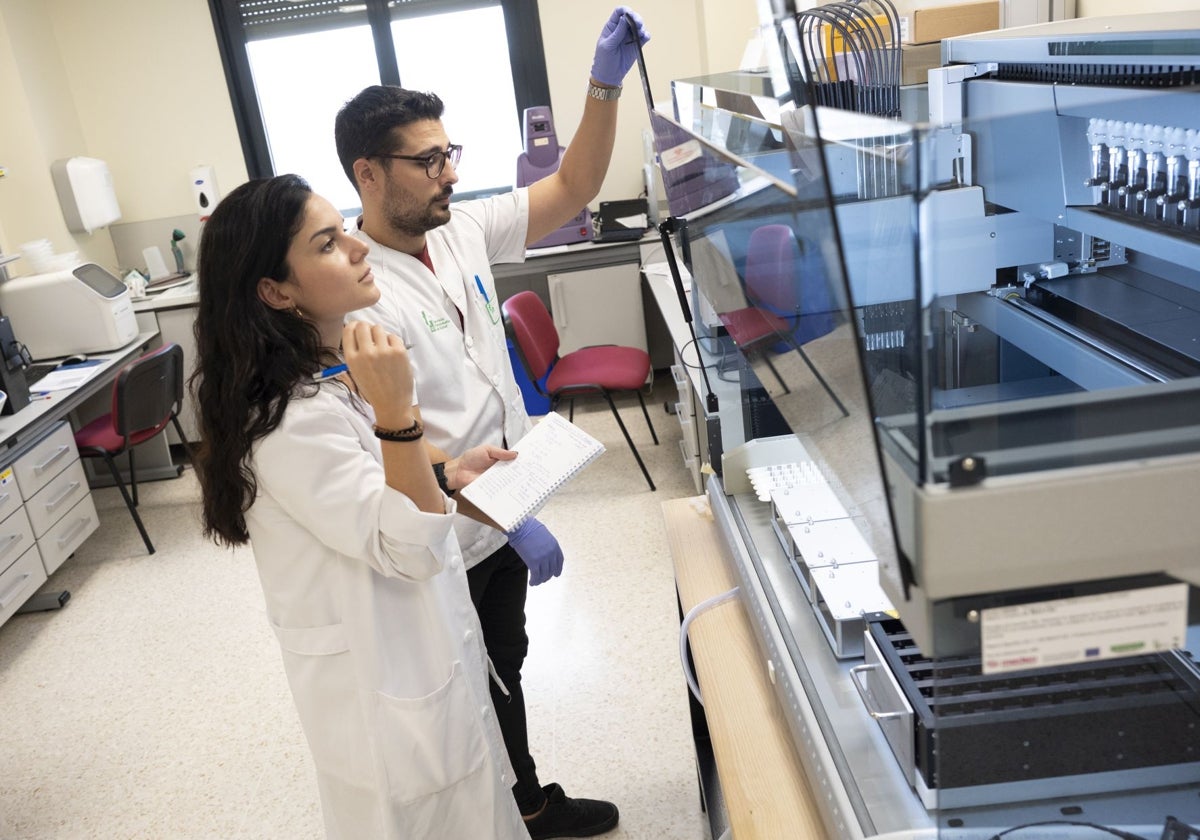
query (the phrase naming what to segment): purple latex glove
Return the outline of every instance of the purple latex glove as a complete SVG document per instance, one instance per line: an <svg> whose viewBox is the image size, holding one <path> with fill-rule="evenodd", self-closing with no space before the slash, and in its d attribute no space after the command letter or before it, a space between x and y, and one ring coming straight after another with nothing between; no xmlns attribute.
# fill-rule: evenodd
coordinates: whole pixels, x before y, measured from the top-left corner
<svg viewBox="0 0 1200 840"><path fill-rule="evenodd" d="M529 518L508 535L508 542L530 569L530 585L535 586L561 574L564 559L562 551L555 537L537 519Z"/></svg>
<svg viewBox="0 0 1200 840"><path fill-rule="evenodd" d="M636 34L639 43L644 44L650 39L639 15L625 6L618 6L604 26L597 42L591 73L592 79L601 84L611 86L620 86L625 76L638 57L629 21L626 16L631 17L636 25Z"/></svg>

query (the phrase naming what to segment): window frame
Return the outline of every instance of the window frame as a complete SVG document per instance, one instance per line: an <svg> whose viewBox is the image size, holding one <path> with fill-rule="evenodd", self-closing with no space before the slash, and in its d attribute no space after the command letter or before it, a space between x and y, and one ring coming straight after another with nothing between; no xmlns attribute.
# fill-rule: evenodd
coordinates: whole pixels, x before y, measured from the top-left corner
<svg viewBox="0 0 1200 840"><path fill-rule="evenodd" d="M246 48L248 37L239 11L240 0L208 0L211 15L248 175L251 179L274 176L270 149ZM550 95L537 0L419 0L410 7L413 15L439 5L448 10L500 5L503 11L519 126L526 108L550 104ZM405 5L389 10L388 0L364 0L368 22L371 27L382 84L401 85L391 32L392 19L404 17Z"/></svg>

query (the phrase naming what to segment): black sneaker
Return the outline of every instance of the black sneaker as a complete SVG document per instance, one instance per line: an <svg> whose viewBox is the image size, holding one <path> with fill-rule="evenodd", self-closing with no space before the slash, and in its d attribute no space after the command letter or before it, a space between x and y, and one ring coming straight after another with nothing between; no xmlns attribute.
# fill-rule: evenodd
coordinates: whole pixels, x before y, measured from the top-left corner
<svg viewBox="0 0 1200 840"><path fill-rule="evenodd" d="M525 823L532 840L543 840L547 838L588 837L605 833L616 827L620 815L614 803L589 799L578 799L567 797L562 787L558 783L542 786L547 796L546 806L539 815Z"/></svg>

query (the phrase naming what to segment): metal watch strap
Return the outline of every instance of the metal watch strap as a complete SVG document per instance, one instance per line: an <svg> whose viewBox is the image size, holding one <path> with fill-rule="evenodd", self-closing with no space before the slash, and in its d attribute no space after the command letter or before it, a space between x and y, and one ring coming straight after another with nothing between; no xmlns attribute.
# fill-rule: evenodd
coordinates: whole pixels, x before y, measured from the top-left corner
<svg viewBox="0 0 1200 840"><path fill-rule="evenodd" d="M622 86L608 87L602 87L594 83L589 81L588 90L588 94L591 98L602 101L611 101L619 98L622 91Z"/></svg>

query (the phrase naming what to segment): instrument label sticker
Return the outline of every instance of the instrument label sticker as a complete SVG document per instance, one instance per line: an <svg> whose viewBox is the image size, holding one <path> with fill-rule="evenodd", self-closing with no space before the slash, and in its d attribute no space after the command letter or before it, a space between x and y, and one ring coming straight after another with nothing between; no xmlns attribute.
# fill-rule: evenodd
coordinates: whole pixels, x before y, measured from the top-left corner
<svg viewBox="0 0 1200 840"><path fill-rule="evenodd" d="M1063 665L1166 651L1184 646L1187 625L1188 586L1181 583L989 609L981 612L982 666L984 674Z"/></svg>
<svg viewBox="0 0 1200 840"><path fill-rule="evenodd" d="M702 157L701 144L696 140L689 140L681 144L661 152L660 157L663 167L669 171Z"/></svg>

